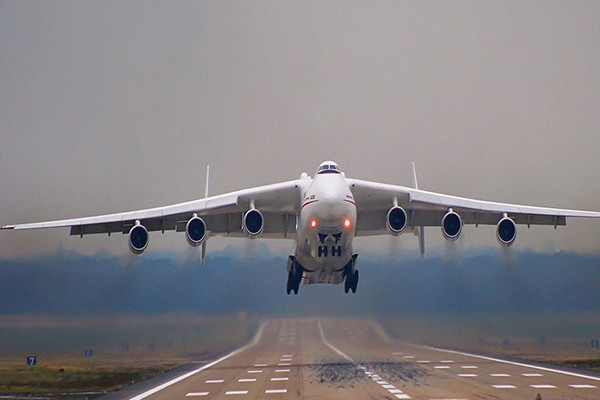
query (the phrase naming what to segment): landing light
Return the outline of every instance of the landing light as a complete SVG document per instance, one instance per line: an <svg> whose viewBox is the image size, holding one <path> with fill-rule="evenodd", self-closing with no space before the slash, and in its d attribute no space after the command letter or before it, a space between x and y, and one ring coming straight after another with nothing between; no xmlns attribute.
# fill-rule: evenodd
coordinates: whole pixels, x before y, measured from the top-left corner
<svg viewBox="0 0 600 400"><path fill-rule="evenodd" d="M351 220L349 218L345 218L343 224L345 228L350 228L352 224Z"/></svg>
<svg viewBox="0 0 600 400"><path fill-rule="evenodd" d="M317 226L318 225L316 220L314 219L310 221L310 224L311 228L316 228Z"/></svg>

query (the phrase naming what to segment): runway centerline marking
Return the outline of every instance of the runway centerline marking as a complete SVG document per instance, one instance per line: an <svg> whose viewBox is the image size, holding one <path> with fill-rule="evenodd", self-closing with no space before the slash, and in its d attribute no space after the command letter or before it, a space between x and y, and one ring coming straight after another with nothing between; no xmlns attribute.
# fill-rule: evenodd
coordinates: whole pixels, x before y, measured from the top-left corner
<svg viewBox="0 0 600 400"><path fill-rule="evenodd" d="M390 385L379 376L367 370L367 368L356 361L328 342L325 337L321 321L318 321L318 325L321 338L324 344L346 360L353 364L357 369L362 370L365 375L369 376L375 381L382 386L384 385L388 385L391 387L387 390L392 394L399 393L394 396L399 399L411 399L411 397L407 394L398 389L394 386Z"/></svg>
<svg viewBox="0 0 600 400"><path fill-rule="evenodd" d="M459 377L476 377L479 375L475 374L458 374Z"/></svg>
<svg viewBox="0 0 600 400"><path fill-rule="evenodd" d="M516 386L512 385L492 385L492 387L499 389L516 389Z"/></svg>
<svg viewBox="0 0 600 400"><path fill-rule="evenodd" d="M508 377L512 376L510 374L502 373L494 373L489 375L492 377Z"/></svg>
<svg viewBox="0 0 600 400"><path fill-rule="evenodd" d="M211 380L206 380L205 383L209 384L222 383L225 381L222 379L213 379Z"/></svg>
<svg viewBox="0 0 600 400"><path fill-rule="evenodd" d="M186 397L193 397L208 396L209 392L191 392L186 394Z"/></svg>
<svg viewBox="0 0 600 400"><path fill-rule="evenodd" d="M469 365L465 366L461 366L462 369L478 369L478 367L476 366Z"/></svg>
<svg viewBox="0 0 600 400"><path fill-rule="evenodd" d="M262 336L263 330L264 332L265 323L263 322L253 340L253 341L244 346L239 348L224 356L197 369L180 376L174 379L129 399L130 400L142 400L164 389L182 381L219 363L233 356L238 354L247 349L256 345Z"/></svg>
<svg viewBox="0 0 600 400"><path fill-rule="evenodd" d="M522 373L521 375L525 377L542 377L543 375L544 374L534 373Z"/></svg>
<svg viewBox="0 0 600 400"><path fill-rule="evenodd" d="M569 387L582 389L586 389L597 388L595 385L583 384L570 384Z"/></svg>
<svg viewBox="0 0 600 400"><path fill-rule="evenodd" d="M277 369L273 372L277 373L281 373L290 372L290 369Z"/></svg>

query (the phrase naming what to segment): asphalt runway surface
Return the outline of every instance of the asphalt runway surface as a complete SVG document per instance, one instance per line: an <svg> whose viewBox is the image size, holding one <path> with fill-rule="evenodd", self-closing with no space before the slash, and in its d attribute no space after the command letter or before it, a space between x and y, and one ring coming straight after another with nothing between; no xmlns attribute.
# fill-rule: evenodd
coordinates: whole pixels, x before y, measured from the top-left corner
<svg viewBox="0 0 600 400"><path fill-rule="evenodd" d="M109 395L111 399L143 400L226 399L230 400L253 399L458 399L520 399L535 400L539 393L542 399L600 399L600 377L591 373L433 348L395 341L389 338L379 324L368 320L333 318L269 319L262 324L252 342L217 360L204 364L192 364L176 374L149 381L135 389Z"/></svg>

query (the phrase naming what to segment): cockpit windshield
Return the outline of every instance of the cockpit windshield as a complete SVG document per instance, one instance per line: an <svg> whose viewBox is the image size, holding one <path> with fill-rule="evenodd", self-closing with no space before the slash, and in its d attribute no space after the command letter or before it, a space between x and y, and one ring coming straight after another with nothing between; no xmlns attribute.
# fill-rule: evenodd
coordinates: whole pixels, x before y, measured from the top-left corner
<svg viewBox="0 0 600 400"><path fill-rule="evenodd" d="M324 164L320 166L319 167L317 173L317 174L334 173L340 173L340 171L337 165L333 164Z"/></svg>

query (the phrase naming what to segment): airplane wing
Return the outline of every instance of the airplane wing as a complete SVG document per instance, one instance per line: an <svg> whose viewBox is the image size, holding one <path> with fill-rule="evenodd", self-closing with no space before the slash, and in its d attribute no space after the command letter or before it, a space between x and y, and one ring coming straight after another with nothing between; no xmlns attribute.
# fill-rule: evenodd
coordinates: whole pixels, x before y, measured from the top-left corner
<svg viewBox="0 0 600 400"><path fill-rule="evenodd" d="M392 199L396 196L398 204L407 212L407 228L428 227L434 226L440 227L443 216L451 209L459 214L464 224L485 225L496 225L505 215L511 219L517 224L536 225L566 225L566 217L600 218L600 212L584 211L528 206L470 199L415 189L406 187L353 179L347 179L348 184L354 196L358 209L357 229L356 236L364 236L390 234L386 222L387 213L392 206Z"/></svg>
<svg viewBox="0 0 600 400"><path fill-rule="evenodd" d="M50 228L71 227L71 235L83 235L103 233L128 233L138 220L149 231L185 231L187 222L196 214L203 219L211 236L226 235L236 237L246 237L242 224L244 213L251 208L251 200L264 217L264 227L260 237L275 238L293 238L295 234L295 219L301 205L301 192L306 182L301 179L257 187L172 205L128 212L72 219L2 226L2 229L22 230Z"/></svg>

